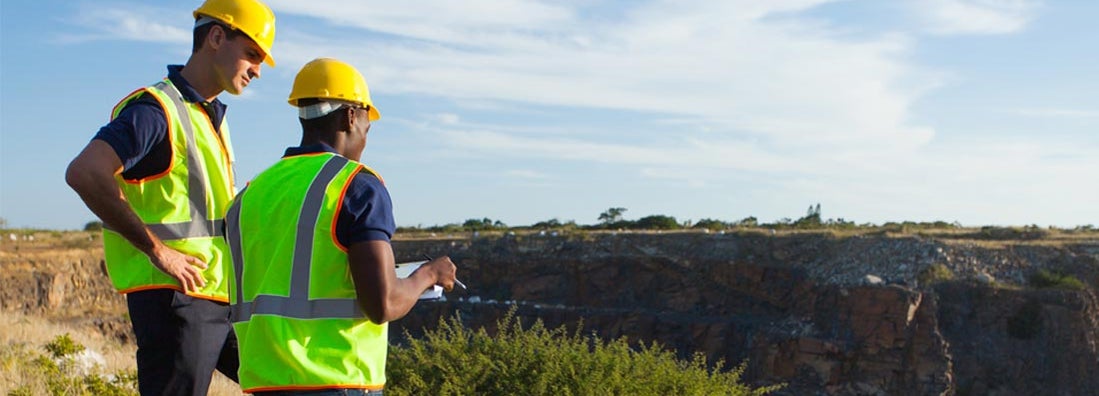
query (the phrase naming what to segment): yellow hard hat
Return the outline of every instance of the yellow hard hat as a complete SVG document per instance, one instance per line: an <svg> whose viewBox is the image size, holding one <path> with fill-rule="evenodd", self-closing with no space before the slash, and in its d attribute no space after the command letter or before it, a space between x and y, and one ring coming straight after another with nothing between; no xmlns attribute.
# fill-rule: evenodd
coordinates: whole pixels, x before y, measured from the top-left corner
<svg viewBox="0 0 1099 396"><path fill-rule="evenodd" d="M372 102L367 84L361 73L349 64L332 58L317 58L304 65L295 78L288 101L292 106L299 107L299 99L313 98L318 99L328 99L358 104L363 107L369 106L369 119L373 121L380 118L380 114Z"/></svg>
<svg viewBox="0 0 1099 396"><path fill-rule="evenodd" d="M268 6L256 0L207 0L192 13L196 19L205 16L215 19L226 25L242 32L250 38L264 51L265 61L269 66L274 67L275 63L270 53L275 36L275 15Z"/></svg>

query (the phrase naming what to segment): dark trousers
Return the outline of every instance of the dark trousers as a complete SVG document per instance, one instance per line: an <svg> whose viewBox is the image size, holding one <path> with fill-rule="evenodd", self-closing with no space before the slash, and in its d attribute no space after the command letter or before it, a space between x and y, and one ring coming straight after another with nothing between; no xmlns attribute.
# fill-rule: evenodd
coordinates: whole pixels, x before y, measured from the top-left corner
<svg viewBox="0 0 1099 396"><path fill-rule="evenodd" d="M138 347L136 358L137 364L139 393L144 396L179 395L206 396L212 379L213 370L216 369L234 381L238 381L237 371L239 366L237 340L229 321L229 308L228 304L192 297L170 289L153 289L126 294L129 312Z"/></svg>

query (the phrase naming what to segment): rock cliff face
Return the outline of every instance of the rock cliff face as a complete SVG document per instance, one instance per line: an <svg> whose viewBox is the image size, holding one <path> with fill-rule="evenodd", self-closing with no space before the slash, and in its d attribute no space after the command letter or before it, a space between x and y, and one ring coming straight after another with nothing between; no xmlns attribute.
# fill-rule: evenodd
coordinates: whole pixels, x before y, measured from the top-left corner
<svg viewBox="0 0 1099 396"><path fill-rule="evenodd" d="M916 238L867 237L833 238L820 235L772 236L696 234L601 234L575 238L526 236L454 241L400 241L394 244L400 259L414 260L422 254L451 255L460 265L460 278L472 289L451 294L447 302L423 303L391 329L398 335L405 329L414 334L457 312L467 325L491 327L512 305L527 323L539 318L550 326L583 324L584 329L606 338L625 337L644 342L656 340L686 356L697 351L733 364L748 359L750 379L762 383L789 382L788 394L878 394L887 395L992 394L1093 394L1099 387L1099 328L1094 283L1099 265L1099 244L1094 241L1055 247L1007 243L993 248ZM1027 274L1040 269L1050 269L1074 275L1090 284L1082 291L1041 290L1025 287ZM955 279L932 283L919 275L936 265L949 269Z"/></svg>
<svg viewBox="0 0 1099 396"><path fill-rule="evenodd" d="M414 335L435 326L440 318L458 315L467 326L493 328L497 319L512 308L525 324L540 319L550 327L583 325L584 331L606 338L626 337L641 342L657 341L685 356L698 352L733 364L748 360L748 379L760 383L789 382L784 394L887 395L1029 395L1034 394L1087 395L1099 388L1099 305L1094 292L1099 270L1099 240L1051 244L1021 241L996 243L950 242L916 237L791 235L681 233L677 234L588 234L558 237L530 235L467 239L398 240L393 244L399 261L415 261L424 254L449 255L459 264L459 276L471 289L448 294L448 301L420 303L408 317L393 323L390 331L395 342L406 330ZM101 269L102 249L68 242L48 249L14 249L12 244L0 245L0 307L76 322L130 340L124 299L114 292ZM1027 276L1042 268L1072 275L1086 283L1083 290L1038 289L1027 286ZM927 276L932 268L951 273L952 278Z"/></svg>

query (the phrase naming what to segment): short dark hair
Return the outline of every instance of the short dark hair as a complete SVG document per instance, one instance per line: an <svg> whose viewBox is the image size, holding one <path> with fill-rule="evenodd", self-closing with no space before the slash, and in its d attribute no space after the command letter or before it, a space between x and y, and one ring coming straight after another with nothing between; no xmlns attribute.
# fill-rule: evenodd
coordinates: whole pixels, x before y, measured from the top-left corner
<svg viewBox="0 0 1099 396"><path fill-rule="evenodd" d="M342 128L341 123L346 122L345 119L346 110L342 109L334 111L320 117L309 119L299 119L304 132L309 133L324 133L336 131ZM321 100L314 98L303 98L298 100L298 106L302 107L317 104Z"/></svg>
<svg viewBox="0 0 1099 396"><path fill-rule="evenodd" d="M192 53L196 53L201 48L211 29L215 26L220 26L225 33L227 40L232 40L243 34L241 31L230 27L220 22L215 21L195 27L193 31L193 44Z"/></svg>

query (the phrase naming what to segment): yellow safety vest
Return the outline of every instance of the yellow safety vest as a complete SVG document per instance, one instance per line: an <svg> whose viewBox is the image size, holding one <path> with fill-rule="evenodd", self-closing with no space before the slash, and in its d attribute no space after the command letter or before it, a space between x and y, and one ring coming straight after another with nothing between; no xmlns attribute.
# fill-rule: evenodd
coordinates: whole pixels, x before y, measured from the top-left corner
<svg viewBox="0 0 1099 396"><path fill-rule="evenodd" d="M359 307L350 271L347 249L335 237L336 220L347 188L360 170L378 175L360 163L332 153L325 152L284 158L257 176L240 194L226 216L226 237L232 252L232 269L230 287L231 318L237 335L240 355L239 382L244 392L346 388L376 390L384 387L388 326L371 323Z"/></svg>
<svg viewBox="0 0 1099 396"><path fill-rule="evenodd" d="M169 247L202 260L209 265L202 273L207 284L196 292L186 293L195 297L224 302L228 302L228 286L224 278L225 267L229 265L228 248L223 237L224 215L234 195L232 167L232 151L227 122L222 123L219 136L206 113L198 103L187 102L168 78L155 84L138 90L124 98L113 110L112 119L118 116L125 105L143 94L149 94L157 100L165 113L172 152L169 168L166 172L138 180L125 180L119 174L115 179L132 209L151 231ZM184 291L178 281L154 267L149 258L106 224L103 234L105 256L108 273L116 289L122 293L151 289L169 288Z"/></svg>

